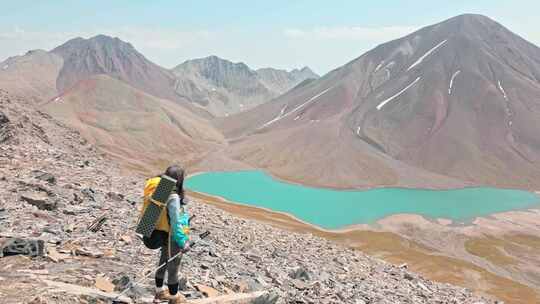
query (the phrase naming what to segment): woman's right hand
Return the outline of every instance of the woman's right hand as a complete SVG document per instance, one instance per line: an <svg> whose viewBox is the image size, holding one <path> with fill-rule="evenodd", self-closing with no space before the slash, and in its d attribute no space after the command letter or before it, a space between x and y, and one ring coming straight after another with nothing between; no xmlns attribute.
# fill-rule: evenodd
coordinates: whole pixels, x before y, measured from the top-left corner
<svg viewBox="0 0 540 304"><path fill-rule="evenodd" d="M183 248L182 249L183 252L185 253L189 251L191 247L190 244L189 240L188 242L187 240L184 244Z"/></svg>

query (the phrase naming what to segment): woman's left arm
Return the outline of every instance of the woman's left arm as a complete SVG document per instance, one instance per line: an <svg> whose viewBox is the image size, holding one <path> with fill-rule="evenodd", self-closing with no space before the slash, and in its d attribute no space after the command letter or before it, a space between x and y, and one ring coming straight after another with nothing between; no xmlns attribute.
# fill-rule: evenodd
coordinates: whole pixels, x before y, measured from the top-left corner
<svg viewBox="0 0 540 304"><path fill-rule="evenodd" d="M180 198L177 194L173 194L169 199L167 205L171 230L173 240L178 244L180 248L184 248L186 244L189 240L189 215L185 209L181 207Z"/></svg>

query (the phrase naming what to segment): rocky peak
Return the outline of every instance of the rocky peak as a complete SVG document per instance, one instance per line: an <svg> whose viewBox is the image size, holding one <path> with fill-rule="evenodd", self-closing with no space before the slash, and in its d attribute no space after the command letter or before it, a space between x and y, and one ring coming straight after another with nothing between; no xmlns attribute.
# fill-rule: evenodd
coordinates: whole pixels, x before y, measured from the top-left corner
<svg viewBox="0 0 540 304"><path fill-rule="evenodd" d="M310 68L306 66L300 69L295 69L290 72L290 73L294 75L298 78L303 78L303 80L308 79L316 79L321 77Z"/></svg>
<svg viewBox="0 0 540 304"><path fill-rule="evenodd" d="M132 45L123 41L118 38L114 38L103 35L99 35L88 39L78 38L72 39L60 46L50 51L56 54L68 61L81 60L90 60L92 64L96 65L102 68L103 72L120 70L122 62L118 59L123 59L126 61L139 61L145 64L144 56L134 49Z"/></svg>
<svg viewBox="0 0 540 304"><path fill-rule="evenodd" d="M293 88L300 83L307 79L315 79L320 77L316 74L309 68L305 67L301 69L294 69L289 72L285 70L270 68L262 68L257 70L257 73L262 82L269 88L274 91L283 93Z"/></svg>
<svg viewBox="0 0 540 304"><path fill-rule="evenodd" d="M208 80L215 86L229 86L233 85L232 81L239 80L247 80L255 76L255 73L244 63L234 63L232 62L213 55L208 57L190 60L187 61L174 68L173 71L176 75L193 74Z"/></svg>
<svg viewBox="0 0 540 304"><path fill-rule="evenodd" d="M105 74L123 81L154 96L177 101L178 96L174 92L174 75L150 61L141 54L130 44L119 39L103 35L98 35L88 39L78 38L72 39L51 51L64 59L64 63L57 80L57 89L61 93L74 86L77 82L88 79L92 76L100 74Z"/></svg>
<svg viewBox="0 0 540 304"><path fill-rule="evenodd" d="M52 52L63 54L61 53L72 52L78 49L85 48L112 48L116 47L134 50L133 46L129 43L123 41L116 37L112 37L105 35L96 35L96 36L86 39L79 37L74 38L68 41L52 50Z"/></svg>
<svg viewBox="0 0 540 304"><path fill-rule="evenodd" d="M515 35L499 23L486 16L475 14L464 14L446 20L438 24L432 26L426 27L431 33L442 35L455 37L459 39L480 40L489 40L496 36L504 35L506 40L511 36L515 36Z"/></svg>
<svg viewBox="0 0 540 304"><path fill-rule="evenodd" d="M44 50L38 49L33 49L35 50L31 50L27 51L25 55L34 55L44 54L48 53Z"/></svg>
<svg viewBox="0 0 540 304"><path fill-rule="evenodd" d="M304 68L300 70L287 71L273 68L265 68L254 70L242 62L236 63L213 55L203 58L188 60L171 70L177 76L176 89L178 94L187 97L193 102L207 109L216 116L224 116L246 110L252 107L265 102L289 90L307 78L319 77L308 68Z"/></svg>
<svg viewBox="0 0 540 304"><path fill-rule="evenodd" d="M499 28L503 26L491 18L484 15L478 14L463 14L448 19L442 23L450 23L459 24L465 26L470 29L473 29L479 27L485 27L494 29L495 28Z"/></svg>

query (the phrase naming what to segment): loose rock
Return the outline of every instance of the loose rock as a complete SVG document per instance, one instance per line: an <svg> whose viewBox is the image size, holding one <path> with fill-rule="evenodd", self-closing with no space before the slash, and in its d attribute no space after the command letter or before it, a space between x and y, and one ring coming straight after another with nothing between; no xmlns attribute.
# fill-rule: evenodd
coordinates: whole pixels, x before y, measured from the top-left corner
<svg viewBox="0 0 540 304"><path fill-rule="evenodd" d="M45 210L55 210L57 206L57 203L51 201L48 195L42 192L38 192L40 193L25 193L21 194L21 199L32 205L36 206L38 209Z"/></svg>

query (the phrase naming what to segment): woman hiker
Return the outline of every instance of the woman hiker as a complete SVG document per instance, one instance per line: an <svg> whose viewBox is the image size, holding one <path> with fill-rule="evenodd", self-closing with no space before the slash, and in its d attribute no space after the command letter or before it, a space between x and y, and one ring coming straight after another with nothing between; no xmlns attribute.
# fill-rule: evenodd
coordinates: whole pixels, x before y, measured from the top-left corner
<svg viewBox="0 0 540 304"><path fill-rule="evenodd" d="M167 200L166 211L162 213L150 238L145 240L145 244L150 248L155 248L161 245L159 265L167 264L156 271L155 278L156 291L154 303L161 303L167 300L169 304L176 304L185 302L185 298L179 293L178 274L181 259L179 253L188 251L190 246L189 235L189 216L187 212L183 186L184 176L184 171L179 165L172 165L163 174L176 180L176 188ZM147 180L144 191L145 201L146 203L159 183L160 176ZM167 283L168 291L164 286L164 280L167 272ZM173 260L168 262L168 260L177 255L179 255ZM151 243L149 246L147 242Z"/></svg>

